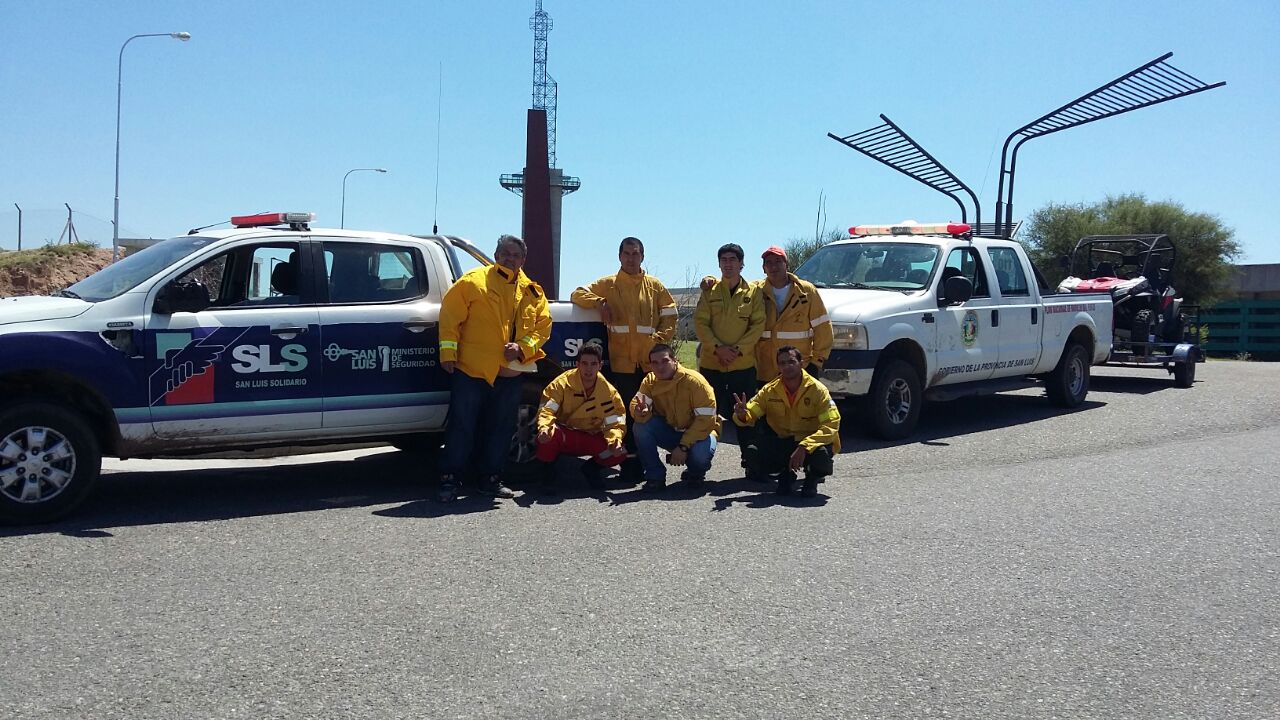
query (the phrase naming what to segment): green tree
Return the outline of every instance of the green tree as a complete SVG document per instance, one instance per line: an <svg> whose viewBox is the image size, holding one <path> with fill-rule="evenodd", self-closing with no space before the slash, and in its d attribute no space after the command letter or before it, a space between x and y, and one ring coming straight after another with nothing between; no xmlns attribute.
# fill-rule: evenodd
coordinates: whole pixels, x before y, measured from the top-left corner
<svg viewBox="0 0 1280 720"><path fill-rule="evenodd" d="M1066 273L1057 259L1071 253L1080 239L1088 235L1167 234L1177 250L1177 263L1173 273L1173 285L1189 303L1209 304L1222 298L1227 291L1232 272L1231 263L1240 253L1240 247L1234 238L1234 232L1213 215L1189 211L1180 204L1172 201L1150 202L1141 194L1124 194L1091 204L1049 205L1033 212L1023 227L1021 240L1051 286L1056 286Z"/></svg>
<svg viewBox="0 0 1280 720"><path fill-rule="evenodd" d="M822 234L813 238L794 238L787 240L784 244L784 249L788 256L788 267L793 271L806 261L821 248L833 241L848 238L847 232L839 229L829 229Z"/></svg>

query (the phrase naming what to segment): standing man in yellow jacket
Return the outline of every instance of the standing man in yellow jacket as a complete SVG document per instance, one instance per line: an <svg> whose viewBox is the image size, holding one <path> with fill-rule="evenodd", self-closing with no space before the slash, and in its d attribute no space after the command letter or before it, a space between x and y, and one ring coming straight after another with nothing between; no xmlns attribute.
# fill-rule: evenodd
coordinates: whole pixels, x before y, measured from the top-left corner
<svg viewBox="0 0 1280 720"><path fill-rule="evenodd" d="M561 455L588 456L579 468L592 489L601 488L601 469L621 463L627 456L622 442L626 429L626 408L616 389L600 374L603 357L602 347L595 343L587 343L579 351L576 368L564 372L544 388L537 418L538 432L536 458L542 465L543 492L555 492L555 461Z"/></svg>
<svg viewBox="0 0 1280 720"><path fill-rule="evenodd" d="M643 466L645 491L656 491L665 488L665 469L659 455L659 448L669 450L667 465L688 467L680 477L687 486L697 489L701 486L714 456L717 444L716 435L720 425L712 389L702 376L681 366L669 344L654 345L649 355L652 372L646 376L630 406L639 458Z"/></svg>
<svg viewBox="0 0 1280 720"><path fill-rule="evenodd" d="M458 498L461 474L471 466L473 446L478 441L479 451L475 466L481 477L477 492L487 496L509 498L515 495L502 484L500 476L515 427L523 373L536 371L536 361L546 356L541 348L550 335L552 321L543 289L521 271L528 253L523 239L505 234L498 239L494 265L476 268L464 274L444 295L440 315L440 361L442 369L451 375L451 396L446 442L440 461L440 476L437 499L445 504Z"/></svg>
<svg viewBox="0 0 1280 720"><path fill-rule="evenodd" d="M805 476L800 495L813 498L817 492L817 484L833 472L833 457L840 449L839 429L840 413L825 386L803 370L801 352L793 346L783 346L774 356L780 375L762 388L749 400L745 394L735 395L734 422L741 427L754 426L761 418L767 422L755 434L755 445L747 455L749 470L760 477L780 472L777 495L789 495L795 491L796 472L803 467Z"/></svg>
<svg viewBox="0 0 1280 720"><path fill-rule="evenodd" d="M718 249L718 263L723 277L701 293L695 312L695 330L701 344L699 371L713 388L720 413L727 419L736 394L751 395L757 387L756 346L762 335L765 317L760 287L742 278L744 252L737 243L728 243ZM745 468L745 450L751 442L750 427L739 429L737 437Z"/></svg>
<svg viewBox="0 0 1280 720"><path fill-rule="evenodd" d="M637 237L626 237L619 244L620 269L616 274L603 277L585 287L579 287L571 294L571 303L586 308L598 308L608 331L609 368L606 374L610 382L618 391L624 403L629 404L650 368L648 361L649 351L654 345L670 343L673 338L678 318L676 302L661 281L643 271L644 245ZM636 452L633 435L630 431L632 423L628 418L628 432L624 442L630 453ZM626 474L636 474L638 468L629 465L623 467Z"/></svg>
<svg viewBox="0 0 1280 720"><path fill-rule="evenodd" d="M793 346L800 351L806 371L816 377L829 357L833 347L833 330L824 303L815 286L790 272L786 253L780 246L770 246L762 255L765 278L761 283L765 321L761 340L756 347L756 377L761 386L779 376L775 357L783 346Z"/></svg>

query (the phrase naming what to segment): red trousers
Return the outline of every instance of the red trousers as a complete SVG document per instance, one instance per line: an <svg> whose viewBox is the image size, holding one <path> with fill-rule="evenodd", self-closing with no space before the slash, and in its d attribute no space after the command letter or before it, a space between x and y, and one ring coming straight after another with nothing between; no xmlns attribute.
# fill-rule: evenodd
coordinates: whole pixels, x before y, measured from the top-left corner
<svg viewBox="0 0 1280 720"><path fill-rule="evenodd" d="M537 444L536 457L539 461L552 462L560 455L583 456L591 456L597 464L606 467L622 463L626 458L625 451L602 458L600 454L606 451L607 444L603 436L558 425L552 428L550 441Z"/></svg>

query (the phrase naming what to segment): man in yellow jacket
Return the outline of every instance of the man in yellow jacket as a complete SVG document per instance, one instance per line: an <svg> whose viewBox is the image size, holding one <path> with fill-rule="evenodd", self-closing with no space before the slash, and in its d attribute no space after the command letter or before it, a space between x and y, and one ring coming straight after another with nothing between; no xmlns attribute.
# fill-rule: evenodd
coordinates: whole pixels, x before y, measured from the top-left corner
<svg viewBox="0 0 1280 720"><path fill-rule="evenodd" d="M727 243L718 250L718 263L723 277L701 293L695 312L695 330L700 343L699 371L713 388L719 412L727 419L736 394L752 394L757 387L756 346L762 335L765 319L760 287L742 277L744 252L737 243ZM736 435L740 449L746 448L751 442L750 428L740 428ZM746 467L746 457L744 453L741 464Z"/></svg>
<svg viewBox="0 0 1280 720"><path fill-rule="evenodd" d="M601 488L601 469L619 464L627 457L623 444L626 409L617 391L600 373L604 352L598 344L587 343L579 351L576 368L563 373L544 388L537 418L538 429L536 458L542 465L543 492L555 492L555 461L561 455L588 456L579 469L591 488Z"/></svg>
<svg viewBox="0 0 1280 720"><path fill-rule="evenodd" d="M717 414L713 390L701 375L680 366L671 347L664 343L652 347L649 357L652 372L646 376L630 405L639 457L643 467L646 491L657 491L665 487L665 469L659 455L659 448L670 450L666 463L673 466L688 466L680 478L690 487L697 488L701 486L715 453L720 420Z"/></svg>
<svg viewBox="0 0 1280 720"><path fill-rule="evenodd" d="M770 246L762 255L765 278L760 284L765 317L763 333L755 353L757 380L762 385L778 377L778 368L775 361L779 348L790 345L801 351L803 365L808 373L817 376L830 355L833 344L833 329L823 301L815 286L790 272L786 252L780 246Z"/></svg>
<svg viewBox="0 0 1280 720"><path fill-rule="evenodd" d="M515 427L523 373L536 371L536 361L545 356L541 348L550 335L552 321L544 291L521 271L527 252L523 239L505 234L498 239L494 265L476 268L466 273L448 289L442 301L439 336L441 368L450 375L451 398L445 448L440 459L440 476L437 499L441 502L453 502L459 493L460 475L471 466L473 446L478 441L480 453L475 466L480 475L479 494L508 498L515 495L502 484L500 476Z"/></svg>
<svg viewBox="0 0 1280 720"><path fill-rule="evenodd" d="M789 495L795 491L796 472L803 468L806 476L800 494L805 497L816 497L818 483L833 472L833 457L840 449L839 429L840 414L826 387L803 370L801 352L791 345L779 349L775 357L780 376L764 386L748 401L746 394L736 395L733 419L738 426L751 426L764 419L766 424L756 432L754 445L747 454L749 470L761 477L780 472L777 495Z"/></svg>
<svg viewBox="0 0 1280 720"><path fill-rule="evenodd" d="M584 308L598 308L608 332L609 368L606 374L611 384L617 389L624 403L629 404L649 370L648 353L655 344L672 342L678 318L676 302L661 281L643 271L644 245L637 237L626 237L619 244L620 269L616 274L603 277L585 287L578 287L571 295L571 303ZM628 432L624 442L629 452L635 453L634 437L630 430L632 423L628 420Z"/></svg>

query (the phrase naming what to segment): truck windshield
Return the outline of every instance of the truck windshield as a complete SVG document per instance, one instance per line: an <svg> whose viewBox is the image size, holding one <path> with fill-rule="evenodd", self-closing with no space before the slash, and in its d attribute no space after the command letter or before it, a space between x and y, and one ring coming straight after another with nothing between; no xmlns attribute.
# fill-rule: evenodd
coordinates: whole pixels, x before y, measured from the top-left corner
<svg viewBox="0 0 1280 720"><path fill-rule="evenodd" d="M824 246L795 271L796 275L820 288L849 288L897 291L914 291L922 289L929 284L940 254L940 246L919 243L859 242Z"/></svg>
<svg viewBox="0 0 1280 720"><path fill-rule="evenodd" d="M130 255L94 274L68 287L66 291L86 301L97 302L116 297L133 289L146 280L190 254L214 241L210 238L198 236L182 236L163 241Z"/></svg>

